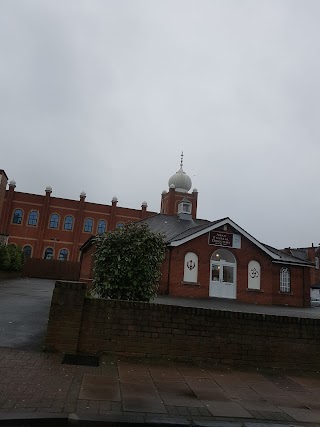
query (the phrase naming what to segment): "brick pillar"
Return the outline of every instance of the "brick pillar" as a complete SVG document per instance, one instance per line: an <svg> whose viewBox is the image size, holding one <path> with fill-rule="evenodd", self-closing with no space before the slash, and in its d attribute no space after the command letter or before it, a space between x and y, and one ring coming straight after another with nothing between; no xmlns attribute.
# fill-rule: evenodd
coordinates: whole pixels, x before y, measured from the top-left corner
<svg viewBox="0 0 320 427"><path fill-rule="evenodd" d="M3 215L5 210L3 209L7 183L8 182L8 178L4 170L0 169L0 223L1 225L2 223L3 218L2 217L2 213L3 213ZM2 229L2 227L0 224L0 233L1 233Z"/></svg>
<svg viewBox="0 0 320 427"><path fill-rule="evenodd" d="M7 196L3 211L4 217L3 215L2 227L1 232L4 234L8 234L8 230L10 222L11 216L12 202L14 197L14 193L16 185L14 181L10 181L9 185L9 189L7 192Z"/></svg>
<svg viewBox="0 0 320 427"><path fill-rule="evenodd" d="M146 218L147 214L146 216L147 210L147 202L143 201L145 202L142 202L141 209L141 216L140 214L141 219L142 219Z"/></svg>
<svg viewBox="0 0 320 427"><path fill-rule="evenodd" d="M116 226L116 213L118 198L114 196L112 199L111 213L110 220L110 231L111 231L115 230Z"/></svg>
<svg viewBox="0 0 320 427"><path fill-rule="evenodd" d="M45 191L45 197L42 212L40 212L39 223L39 233L35 251L34 258L42 258L42 248L44 235L45 231L48 226L48 217L50 202L51 192L52 194L52 189L49 185Z"/></svg>
<svg viewBox="0 0 320 427"><path fill-rule="evenodd" d="M167 214L172 215L176 214L175 209L175 200L176 202L175 193L175 189L174 187L170 187L169 189L168 196Z"/></svg>
<svg viewBox="0 0 320 427"><path fill-rule="evenodd" d="M63 352L74 353L77 351L78 346L78 342L81 326L82 314L86 291L87 289L85 284L80 282L76 282L56 281L53 293L49 317L45 346L49 349Z"/></svg>
<svg viewBox="0 0 320 427"><path fill-rule="evenodd" d="M193 189L192 196L192 218L195 219L197 218L197 208L198 192L196 189Z"/></svg>
<svg viewBox="0 0 320 427"><path fill-rule="evenodd" d="M75 233L72 250L71 254L70 261L74 261L76 262L78 261L79 251L80 237L84 226L83 221L84 212L85 206L85 200L86 196L84 192L83 191L80 195L79 205L78 210L77 217L75 223Z"/></svg>

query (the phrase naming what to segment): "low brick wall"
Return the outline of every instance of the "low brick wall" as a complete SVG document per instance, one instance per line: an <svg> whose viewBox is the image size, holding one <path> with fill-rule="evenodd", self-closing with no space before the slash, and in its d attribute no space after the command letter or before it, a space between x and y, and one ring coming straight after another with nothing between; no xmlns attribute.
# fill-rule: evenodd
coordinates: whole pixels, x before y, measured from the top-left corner
<svg viewBox="0 0 320 427"><path fill-rule="evenodd" d="M14 279L17 278L21 277L21 271L6 271L0 270L0 280Z"/></svg>
<svg viewBox="0 0 320 427"><path fill-rule="evenodd" d="M57 282L53 295L48 329L47 344L50 348L64 352L101 353L192 361L201 361L242 366L276 367L312 370L320 368L320 319L306 319L291 317L211 310L136 302L119 301L85 298L86 289L84 284Z"/></svg>

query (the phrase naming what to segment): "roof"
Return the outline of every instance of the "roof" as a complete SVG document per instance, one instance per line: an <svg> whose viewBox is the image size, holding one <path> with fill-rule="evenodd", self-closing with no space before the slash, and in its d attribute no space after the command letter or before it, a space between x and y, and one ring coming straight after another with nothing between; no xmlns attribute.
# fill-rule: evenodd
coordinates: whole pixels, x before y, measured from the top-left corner
<svg viewBox="0 0 320 427"><path fill-rule="evenodd" d="M274 248L268 245L261 243L235 223L229 217L213 221L189 219L191 220L180 219L177 215L158 214L156 215L145 219L139 222L142 223L146 223L152 231L163 233L165 236L165 240L168 246L178 246L185 243L206 233L226 224L229 224L242 235L247 238L264 252L272 258L274 263L288 264L312 267L314 264L308 261Z"/></svg>
<svg viewBox="0 0 320 427"><path fill-rule="evenodd" d="M139 221L139 223L146 223L153 232L162 233L165 237L165 242L169 243L174 240L179 236L184 234L188 235L192 235L198 230L206 227L212 223L207 220L198 219L192 220L180 219L177 215L157 214L150 217Z"/></svg>

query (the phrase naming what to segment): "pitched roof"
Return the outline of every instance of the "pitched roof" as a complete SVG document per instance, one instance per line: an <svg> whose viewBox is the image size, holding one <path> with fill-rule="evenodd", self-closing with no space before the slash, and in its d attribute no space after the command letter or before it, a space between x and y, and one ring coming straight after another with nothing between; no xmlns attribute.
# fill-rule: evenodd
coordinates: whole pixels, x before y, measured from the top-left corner
<svg viewBox="0 0 320 427"><path fill-rule="evenodd" d="M190 235L194 233L198 230L206 227L212 223L208 220L196 219L197 220L189 219L191 220L180 219L177 215L157 214L150 217L139 221L139 223L146 223L153 232L162 233L165 237L165 242L169 243L177 238L178 236L183 234Z"/></svg>
<svg viewBox="0 0 320 427"><path fill-rule="evenodd" d="M286 253L285 252L274 248L268 245L261 243L235 223L229 217L213 221L189 219L191 220L180 219L177 215L158 214L156 215L145 219L139 222L142 223L146 223L152 231L163 233L165 236L165 242L170 246L178 246L187 242L208 232L226 224L229 224L236 230L247 238L273 259L273 262L285 264L303 265L311 267L315 264L310 262Z"/></svg>

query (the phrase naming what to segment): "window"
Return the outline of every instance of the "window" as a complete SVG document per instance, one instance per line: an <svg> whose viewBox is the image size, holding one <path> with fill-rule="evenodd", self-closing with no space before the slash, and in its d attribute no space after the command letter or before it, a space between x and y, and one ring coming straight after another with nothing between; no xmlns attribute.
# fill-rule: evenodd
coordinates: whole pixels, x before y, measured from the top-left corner
<svg viewBox="0 0 320 427"><path fill-rule="evenodd" d="M290 273L290 272L289 268L281 268L280 273L280 292L289 293L291 292Z"/></svg>
<svg viewBox="0 0 320 427"><path fill-rule="evenodd" d="M99 234L103 234L106 230L106 222L105 220L101 220L98 222L97 233Z"/></svg>
<svg viewBox="0 0 320 427"><path fill-rule="evenodd" d="M184 274L183 281L186 282L193 283L197 283L198 275L198 255L192 252L188 252L185 256L184 261Z"/></svg>
<svg viewBox="0 0 320 427"><path fill-rule="evenodd" d="M49 227L50 228L57 229L59 225L59 215L57 214L52 214L50 218Z"/></svg>
<svg viewBox="0 0 320 427"><path fill-rule="evenodd" d="M22 222L23 215L23 211L20 209L16 209L14 212L12 222L14 224L21 224Z"/></svg>
<svg viewBox="0 0 320 427"><path fill-rule="evenodd" d="M87 232L92 233L93 227L93 220L91 218L87 218L85 221L84 226L84 232Z"/></svg>
<svg viewBox="0 0 320 427"><path fill-rule="evenodd" d="M252 260L251 260L248 265L248 289L253 289L260 290L261 282L260 277L261 279L261 268L259 262Z"/></svg>
<svg viewBox="0 0 320 427"><path fill-rule="evenodd" d="M214 261L222 261L230 263L236 263L236 260L234 256L229 250L223 249L219 249L215 251L211 257L211 260Z"/></svg>
<svg viewBox="0 0 320 427"><path fill-rule="evenodd" d="M319 257L315 257L315 268L318 269L319 269Z"/></svg>
<svg viewBox="0 0 320 427"><path fill-rule="evenodd" d="M68 260L68 256L69 252L67 249L61 249L59 253L59 257L58 259L62 261L66 261Z"/></svg>
<svg viewBox="0 0 320 427"><path fill-rule="evenodd" d="M38 217L38 213L35 211L31 211L29 214L28 221L28 225L32 226L36 226L37 225Z"/></svg>
<svg viewBox="0 0 320 427"><path fill-rule="evenodd" d="M73 217L71 216L66 216L64 220L64 230L72 230L73 228Z"/></svg>
<svg viewBox="0 0 320 427"><path fill-rule="evenodd" d="M120 222L118 223L117 223L116 227L119 228L125 227L124 226L124 224Z"/></svg>
<svg viewBox="0 0 320 427"><path fill-rule="evenodd" d="M27 245L23 247L23 251L25 258L31 258L32 251L32 247L29 245Z"/></svg>
<svg viewBox="0 0 320 427"><path fill-rule="evenodd" d="M47 248L46 249L44 253L44 259L50 260L48 259L53 259L53 248L49 247Z"/></svg>

